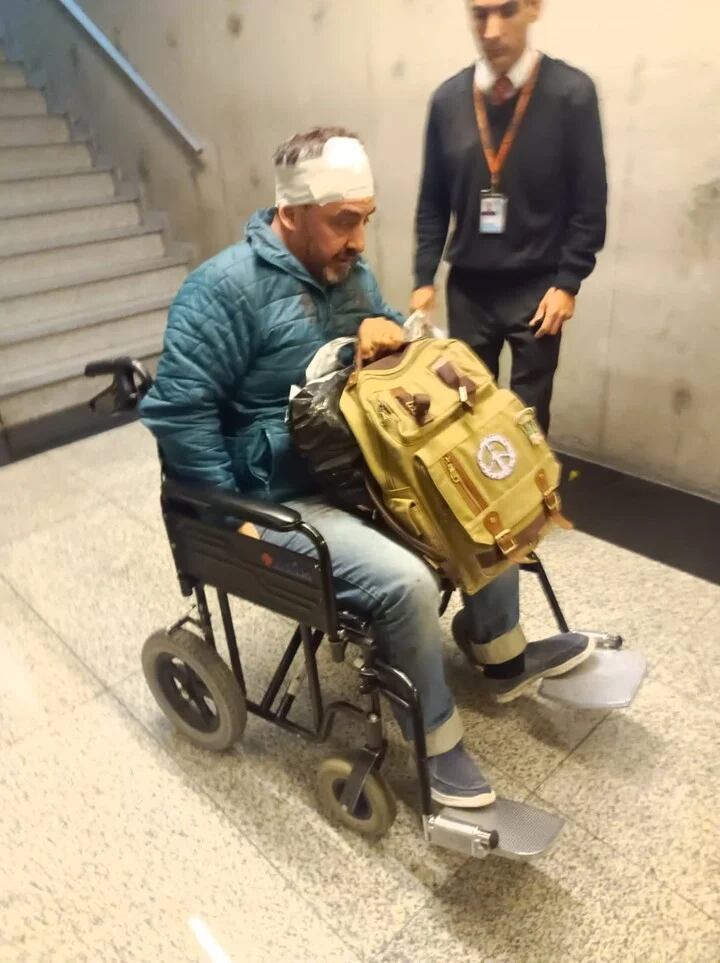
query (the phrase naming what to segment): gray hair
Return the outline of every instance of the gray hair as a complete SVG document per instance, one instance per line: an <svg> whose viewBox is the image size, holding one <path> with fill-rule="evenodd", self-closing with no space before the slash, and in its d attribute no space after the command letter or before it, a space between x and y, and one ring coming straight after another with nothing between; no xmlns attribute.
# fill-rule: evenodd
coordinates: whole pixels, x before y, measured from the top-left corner
<svg viewBox="0 0 720 963"><path fill-rule="evenodd" d="M342 127L316 127L305 133L297 134L279 146L276 150L273 157L275 166L293 167L301 161L315 159L322 156L325 146L330 139L337 137L353 138L359 140L358 136Z"/></svg>

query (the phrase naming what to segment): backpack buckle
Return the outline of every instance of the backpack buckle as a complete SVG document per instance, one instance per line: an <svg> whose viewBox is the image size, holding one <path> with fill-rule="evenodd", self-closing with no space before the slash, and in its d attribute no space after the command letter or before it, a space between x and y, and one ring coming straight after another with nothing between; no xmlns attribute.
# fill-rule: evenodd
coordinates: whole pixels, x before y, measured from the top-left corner
<svg viewBox="0 0 720 963"><path fill-rule="evenodd" d="M505 529L495 536L495 541L503 555L508 558L518 550L518 544L514 537L509 529Z"/></svg>
<svg viewBox="0 0 720 963"><path fill-rule="evenodd" d="M556 490L548 493L544 497L544 501L548 511L552 514L556 514L560 512L562 507L560 498Z"/></svg>
<svg viewBox="0 0 720 963"><path fill-rule="evenodd" d="M543 494L544 503L546 507L547 511L555 525L564 530L572 530L575 526L562 514L562 502L560 496L556 490Z"/></svg>

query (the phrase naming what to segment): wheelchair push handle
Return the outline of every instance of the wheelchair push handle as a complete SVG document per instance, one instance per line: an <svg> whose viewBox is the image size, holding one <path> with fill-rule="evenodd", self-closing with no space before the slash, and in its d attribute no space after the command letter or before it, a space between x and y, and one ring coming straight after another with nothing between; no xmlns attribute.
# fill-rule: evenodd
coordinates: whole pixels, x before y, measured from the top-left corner
<svg viewBox="0 0 720 963"><path fill-rule="evenodd" d="M91 378L108 375L114 375L117 367L116 362L111 360L102 360L87 364L85 368L84 375Z"/></svg>
<svg viewBox="0 0 720 963"><path fill-rule="evenodd" d="M118 357L120 358L100 360L87 364L84 372L86 377L113 376L112 384L91 400L88 406L96 413L113 415L135 410L141 400L153 384L152 376L142 363L129 357Z"/></svg>

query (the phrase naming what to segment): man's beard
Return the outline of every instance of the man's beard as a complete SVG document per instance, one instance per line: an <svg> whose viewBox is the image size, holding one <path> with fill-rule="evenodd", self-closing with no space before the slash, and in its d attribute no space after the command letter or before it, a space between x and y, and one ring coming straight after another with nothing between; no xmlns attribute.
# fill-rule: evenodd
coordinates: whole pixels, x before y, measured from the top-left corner
<svg viewBox="0 0 720 963"><path fill-rule="evenodd" d="M341 284L347 277L354 267L352 263L342 268L336 268L331 265L325 268L324 272L326 284Z"/></svg>
<svg viewBox="0 0 720 963"><path fill-rule="evenodd" d="M346 280L356 262L354 259L346 265L340 266L328 265L323 271L326 283L330 285L335 285L341 283Z"/></svg>

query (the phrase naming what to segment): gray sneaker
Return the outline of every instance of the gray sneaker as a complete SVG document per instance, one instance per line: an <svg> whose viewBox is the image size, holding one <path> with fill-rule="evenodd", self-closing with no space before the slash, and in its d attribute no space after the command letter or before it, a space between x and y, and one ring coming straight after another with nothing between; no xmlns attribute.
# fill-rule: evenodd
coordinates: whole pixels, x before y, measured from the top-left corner
<svg viewBox="0 0 720 963"><path fill-rule="evenodd" d="M441 755L429 758L429 765L432 799L442 805L458 808L480 808L493 804L496 799L495 794L472 757L460 742L451 750Z"/></svg>
<svg viewBox="0 0 720 963"><path fill-rule="evenodd" d="M525 669L520 675L506 679L492 679L485 676L482 687L500 703L508 703L519 697L536 682L544 678L564 675L587 660L596 648L595 638L575 632L553 636L545 640L528 643L525 653ZM459 648L470 662L482 672L483 667L476 659L469 634L465 609L461 609L454 617L452 625L452 634Z"/></svg>
<svg viewBox="0 0 720 963"><path fill-rule="evenodd" d="M518 698L535 683L543 678L561 676L571 671L589 658L595 649L596 644L593 638L577 633L568 633L554 636L544 640L529 643L525 652L525 669L520 675L507 679L491 679L486 677L485 684L498 703L508 703Z"/></svg>

